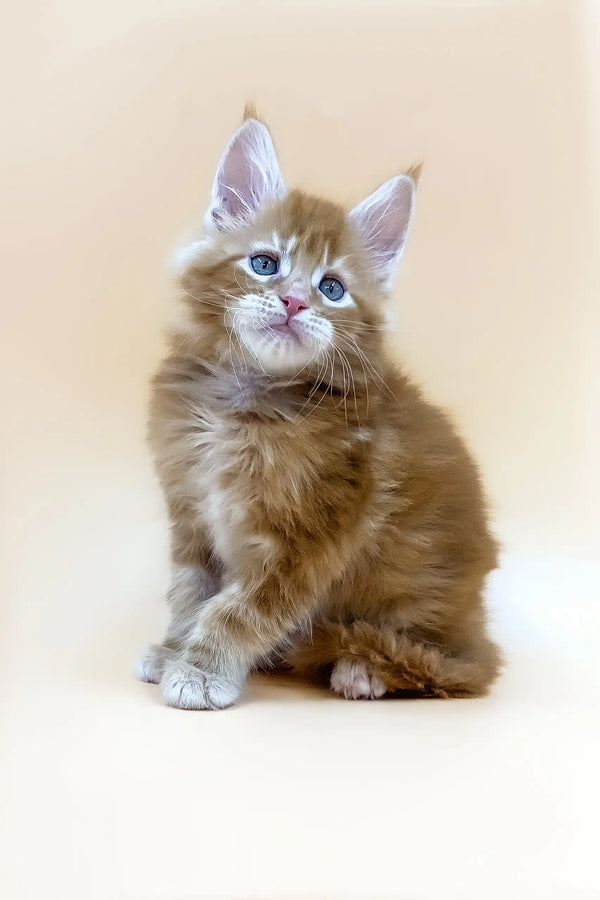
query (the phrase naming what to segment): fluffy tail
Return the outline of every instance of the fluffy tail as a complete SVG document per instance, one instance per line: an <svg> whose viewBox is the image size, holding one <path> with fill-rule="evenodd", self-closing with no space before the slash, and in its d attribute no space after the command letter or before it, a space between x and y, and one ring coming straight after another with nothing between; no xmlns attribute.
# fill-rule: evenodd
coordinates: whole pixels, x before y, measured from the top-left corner
<svg viewBox="0 0 600 900"><path fill-rule="evenodd" d="M475 646L453 650L431 643L420 642L401 632L396 633L380 629L366 622L357 621L347 626L333 622L325 622L314 626L312 640L297 647L288 657L288 662L294 670L305 677L322 682L327 680L334 664L341 659L363 662L371 674L378 676L385 686L387 693L401 692L436 697L472 697L484 695L500 670L501 661L499 651L484 634Z"/></svg>

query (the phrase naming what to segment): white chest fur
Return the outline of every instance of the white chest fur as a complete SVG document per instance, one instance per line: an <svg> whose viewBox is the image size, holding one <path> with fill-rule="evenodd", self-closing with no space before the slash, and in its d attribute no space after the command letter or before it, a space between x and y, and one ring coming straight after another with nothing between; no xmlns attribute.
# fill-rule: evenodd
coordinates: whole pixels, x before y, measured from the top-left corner
<svg viewBox="0 0 600 900"><path fill-rule="evenodd" d="M222 422L217 421L205 435L201 445L198 449L198 458L190 473L188 489L193 494L200 526L207 531L215 553L226 563L230 561L232 553L233 532L239 529L243 517L242 506L223 485L223 474L232 464L230 443L227 439L226 428Z"/></svg>
<svg viewBox="0 0 600 900"><path fill-rule="evenodd" d="M253 525L251 487L248 479L253 478L247 470L245 456L253 451L247 433L241 433L230 420L215 422L213 429L205 435L199 450L197 462L190 473L186 490L193 493L199 524L208 534L213 551L226 565L231 566L239 561L243 548L266 554L272 554L273 542L269 537L259 534ZM239 479L231 477L245 469L245 476ZM259 478L262 473L256 472L254 477Z"/></svg>
<svg viewBox="0 0 600 900"><path fill-rule="evenodd" d="M292 441L293 433L289 431L288 404L285 398L280 400L281 418L273 418L273 397L266 395L263 382L255 376L246 378L231 376L199 381L184 428L188 450L192 449L194 462L185 474L183 490L187 497L192 497L200 528L207 531L215 553L227 564L238 558L243 547L250 546L256 551L270 554L273 550L272 538L257 532L253 510L261 493L261 478L267 483L273 479L278 458L289 459L289 455L273 452L286 441ZM295 485L306 480L308 473L299 479L294 467L286 463L283 474L289 476L295 502L300 501ZM258 414L246 419L246 412Z"/></svg>

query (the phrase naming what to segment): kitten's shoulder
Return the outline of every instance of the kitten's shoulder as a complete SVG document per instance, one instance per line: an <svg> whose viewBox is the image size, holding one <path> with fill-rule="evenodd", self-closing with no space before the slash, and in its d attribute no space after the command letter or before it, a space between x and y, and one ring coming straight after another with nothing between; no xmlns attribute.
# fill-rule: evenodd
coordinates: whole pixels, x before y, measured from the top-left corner
<svg viewBox="0 0 600 900"><path fill-rule="evenodd" d="M384 388L382 394L383 420L400 435L405 446L410 447L417 453L432 449L443 449L448 455L464 457L468 454L464 442L449 414L424 396L422 389L406 374L389 363L384 377L388 390Z"/></svg>

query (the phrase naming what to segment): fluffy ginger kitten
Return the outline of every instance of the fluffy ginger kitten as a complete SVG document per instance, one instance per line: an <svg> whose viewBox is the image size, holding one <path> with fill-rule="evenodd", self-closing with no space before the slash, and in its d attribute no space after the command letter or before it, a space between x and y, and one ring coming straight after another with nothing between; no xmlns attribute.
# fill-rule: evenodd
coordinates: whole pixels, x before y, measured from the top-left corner
<svg viewBox="0 0 600 900"><path fill-rule="evenodd" d="M170 514L172 575L168 598L172 620L163 643L152 646L136 667L139 679L160 684L166 704L185 709L216 709L234 705L252 668L286 667L348 699L375 699L391 693L444 697L483 695L499 669L499 654L487 635L482 593L485 576L496 564L496 546L489 532L477 468L446 417L423 400L418 390L385 358L382 348L385 305L410 222L416 184L410 173L392 178L349 213L332 202L285 188L268 129L250 113L225 150L215 180L203 238L187 249L180 276L182 317L170 337L170 351L154 380L149 437Z"/></svg>

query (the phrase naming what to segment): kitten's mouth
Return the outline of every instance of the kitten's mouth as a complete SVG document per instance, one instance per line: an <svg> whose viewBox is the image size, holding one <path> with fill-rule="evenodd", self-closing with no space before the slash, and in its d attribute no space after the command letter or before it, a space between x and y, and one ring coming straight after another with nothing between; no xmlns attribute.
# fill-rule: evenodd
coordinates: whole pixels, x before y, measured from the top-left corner
<svg viewBox="0 0 600 900"><path fill-rule="evenodd" d="M289 323L284 323L282 324L270 324L266 326L266 329L269 334L273 332L282 339L296 342L297 343L302 343L299 334L293 329Z"/></svg>

